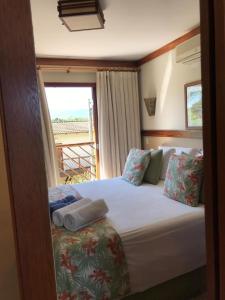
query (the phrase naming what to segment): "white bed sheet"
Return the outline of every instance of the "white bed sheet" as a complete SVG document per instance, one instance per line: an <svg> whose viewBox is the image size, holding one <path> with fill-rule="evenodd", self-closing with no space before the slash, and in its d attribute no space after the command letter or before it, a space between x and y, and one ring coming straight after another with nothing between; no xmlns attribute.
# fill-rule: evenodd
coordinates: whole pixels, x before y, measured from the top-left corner
<svg viewBox="0 0 225 300"><path fill-rule="evenodd" d="M108 218L121 237L123 244L129 269L131 286L132 293L140 292L166 281L191 271L205 265L206 261L205 254L205 232L204 207L200 206L196 208L191 207L170 199L163 195L163 182L156 186L148 184L144 184L138 187L132 185L120 178L97 181L83 184L79 184L75 186L83 197L88 197L94 200L101 198L105 200L109 208Z"/></svg>

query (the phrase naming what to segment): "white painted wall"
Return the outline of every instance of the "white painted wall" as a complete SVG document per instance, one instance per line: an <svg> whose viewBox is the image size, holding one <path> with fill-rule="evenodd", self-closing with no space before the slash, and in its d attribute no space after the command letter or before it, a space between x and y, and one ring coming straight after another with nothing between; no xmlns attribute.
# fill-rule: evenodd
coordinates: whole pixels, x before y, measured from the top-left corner
<svg viewBox="0 0 225 300"><path fill-rule="evenodd" d="M141 108L142 116L141 120L142 129L147 130L157 130L161 129L180 130L185 130L185 107L184 88L184 84L201 79L201 68L200 63L190 66L184 65L175 61L175 50L172 50L143 65L141 68L140 79L141 93L142 97L141 102ZM154 97L157 96L156 115L149 117L144 102L144 98Z"/></svg>
<svg viewBox="0 0 225 300"><path fill-rule="evenodd" d="M67 72L43 71L43 78L45 82L64 82L83 83L92 83L96 82L96 72L73 72L67 73Z"/></svg>

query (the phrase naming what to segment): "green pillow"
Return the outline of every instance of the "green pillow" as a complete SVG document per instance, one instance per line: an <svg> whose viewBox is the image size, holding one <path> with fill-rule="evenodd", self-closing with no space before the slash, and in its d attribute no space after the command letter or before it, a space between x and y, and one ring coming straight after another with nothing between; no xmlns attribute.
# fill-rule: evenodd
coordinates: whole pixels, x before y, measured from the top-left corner
<svg viewBox="0 0 225 300"><path fill-rule="evenodd" d="M152 150L151 152L151 156L149 164L144 176L144 181L152 184L157 185L159 181L161 173L162 165L163 154L163 150Z"/></svg>

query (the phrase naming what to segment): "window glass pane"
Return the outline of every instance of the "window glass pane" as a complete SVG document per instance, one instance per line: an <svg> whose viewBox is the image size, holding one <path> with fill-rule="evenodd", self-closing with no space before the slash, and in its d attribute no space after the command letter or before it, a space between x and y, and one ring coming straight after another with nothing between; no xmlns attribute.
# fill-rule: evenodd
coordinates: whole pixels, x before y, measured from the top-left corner
<svg viewBox="0 0 225 300"><path fill-rule="evenodd" d="M53 127L53 131L55 138L56 144L61 143L63 144L78 143L89 141L93 141L94 136L93 131L93 110L92 89L89 87L46 87L46 94L51 118Z"/></svg>

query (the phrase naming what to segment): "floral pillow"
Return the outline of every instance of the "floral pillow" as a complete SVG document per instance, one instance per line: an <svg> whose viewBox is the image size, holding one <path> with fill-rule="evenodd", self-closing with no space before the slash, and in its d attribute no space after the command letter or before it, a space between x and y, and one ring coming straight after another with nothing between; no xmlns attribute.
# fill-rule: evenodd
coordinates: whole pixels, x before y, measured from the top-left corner
<svg viewBox="0 0 225 300"><path fill-rule="evenodd" d="M142 183L145 172L149 164L150 158L150 154L151 152L149 150L131 149L127 158L127 159L122 176L123 179L133 184L138 186Z"/></svg>
<svg viewBox="0 0 225 300"><path fill-rule="evenodd" d="M201 185L199 198L199 202L203 204L205 203L204 188L204 174L202 174L202 181ZM197 157L201 156L203 159L203 154L202 152L201 154L202 150L198 150L198 151L194 153L194 156L192 151L191 154L188 154L184 152L182 152L182 155L191 155L193 157Z"/></svg>
<svg viewBox="0 0 225 300"><path fill-rule="evenodd" d="M198 206L199 202L199 198L201 189L203 170L203 157L195 157L187 155L177 155L173 154L170 158L167 171L164 187L164 194L170 198L191 206Z"/></svg>

